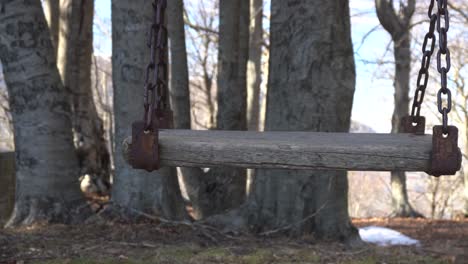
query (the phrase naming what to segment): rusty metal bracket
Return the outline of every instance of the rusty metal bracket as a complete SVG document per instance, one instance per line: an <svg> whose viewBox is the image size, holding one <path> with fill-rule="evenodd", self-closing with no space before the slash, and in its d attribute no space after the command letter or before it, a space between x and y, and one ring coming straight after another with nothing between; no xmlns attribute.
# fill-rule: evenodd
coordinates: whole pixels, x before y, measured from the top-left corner
<svg viewBox="0 0 468 264"><path fill-rule="evenodd" d="M433 143L431 155L431 160L430 169L427 173L436 177L443 175L455 175L457 171L461 170L462 156L461 151L458 145L458 131L457 127L453 126L448 126L447 129L448 133L444 135L444 130L443 126L434 126L433 131Z"/></svg>
<svg viewBox="0 0 468 264"><path fill-rule="evenodd" d="M156 122L152 122L153 126L147 130L145 129L146 125L144 121L137 121L132 124L132 141L129 158L129 162L134 169L143 169L149 172L159 169L159 156L158 135L159 137L158 128Z"/></svg>
<svg viewBox="0 0 468 264"><path fill-rule="evenodd" d="M159 169L159 146L158 142L159 138L159 128L165 129L169 129L173 128L173 112L170 110L154 110L152 125L150 129L145 130L146 124L144 121L137 121L132 124L132 140L129 158L129 162L134 169L143 169L149 172Z"/></svg>
<svg viewBox="0 0 468 264"><path fill-rule="evenodd" d="M399 129L400 133L409 133L419 135L424 135L425 133L425 117L423 116L404 116L400 121L400 127Z"/></svg>

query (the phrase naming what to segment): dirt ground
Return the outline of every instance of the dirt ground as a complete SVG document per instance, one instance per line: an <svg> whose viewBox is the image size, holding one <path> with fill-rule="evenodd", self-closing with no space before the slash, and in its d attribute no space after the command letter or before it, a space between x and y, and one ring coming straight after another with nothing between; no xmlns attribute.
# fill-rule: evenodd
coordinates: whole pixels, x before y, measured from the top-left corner
<svg viewBox="0 0 468 264"><path fill-rule="evenodd" d="M421 241L423 246L376 247L371 245L358 249L347 249L342 245L334 243L317 243L312 236L294 239L275 237L253 237L235 234L228 235L208 229L177 225L165 225L152 223L134 224L120 224L112 223L96 225L65 226L61 225L45 226L36 226L28 228L0 230L0 263L77 263L196 263L244 263L248 264L263 263L380 263L468 263L468 220L450 221L391 219L357 219L353 222L359 227L374 225L392 228Z"/></svg>

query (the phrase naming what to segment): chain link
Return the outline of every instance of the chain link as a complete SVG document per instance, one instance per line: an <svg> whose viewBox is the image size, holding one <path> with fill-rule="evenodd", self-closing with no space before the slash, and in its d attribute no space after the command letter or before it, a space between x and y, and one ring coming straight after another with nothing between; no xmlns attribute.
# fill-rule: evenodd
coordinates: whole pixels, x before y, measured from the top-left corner
<svg viewBox="0 0 468 264"><path fill-rule="evenodd" d="M450 113L452 106L452 98L451 93L447 86L447 74L450 70L451 66L450 53L449 49L447 46L447 34L450 26L449 19L448 4L448 0L437 0L437 5L438 9L437 16L437 31L439 34L439 50L437 53L437 69L441 76L441 87L438 92L437 97L438 112L442 115L442 121L443 131L446 135L448 132L448 114ZM445 65L443 65L442 55L446 56L445 57ZM446 96L444 101L444 95Z"/></svg>
<svg viewBox="0 0 468 264"><path fill-rule="evenodd" d="M422 57L421 67L418 73L417 82L417 87L415 91L411 114L412 117L420 117L421 108L424 98L429 78L429 70L431 59L435 49L436 38L435 33L436 25L438 20L437 18L437 14L433 12L435 0L431 0L428 11L428 16L430 20L429 32L425 35L422 47L423 56ZM430 45L428 48L428 43Z"/></svg>
<svg viewBox="0 0 468 264"><path fill-rule="evenodd" d="M431 0L428 11L428 16L430 20L429 32L425 35L422 47L423 56L422 57L421 67L418 74L417 82L417 86L414 97L411 114L412 117L419 117L423 101L429 78L429 70L431 58L434 52L436 40L435 30L437 29L439 40L439 49L436 56L437 62L437 69L441 76L441 87L437 95L437 100L438 110L442 115L444 133L448 132L448 114L451 110L451 106L452 100L450 91L447 87L447 74L451 67L450 51L447 46L447 35L450 24L449 21L448 0ZM437 12L434 13L435 1L437 2ZM446 103L444 106L444 94L446 97L445 99Z"/></svg>
<svg viewBox="0 0 468 264"><path fill-rule="evenodd" d="M144 91L144 105L145 115L144 113L145 126L147 130L153 127L154 117L155 111L158 109L165 109L167 100L167 81L168 75L166 58L167 36L167 29L164 22L165 20L165 12L167 5L167 0L155 0L152 6L154 12L153 21L149 30L147 45L151 50L150 61L146 68Z"/></svg>

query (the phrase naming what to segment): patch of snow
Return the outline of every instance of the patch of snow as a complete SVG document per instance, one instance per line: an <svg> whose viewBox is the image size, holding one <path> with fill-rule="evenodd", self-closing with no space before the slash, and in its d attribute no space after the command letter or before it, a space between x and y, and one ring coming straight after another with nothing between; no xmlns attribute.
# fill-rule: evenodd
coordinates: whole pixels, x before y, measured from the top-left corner
<svg viewBox="0 0 468 264"><path fill-rule="evenodd" d="M373 226L367 226L369 227L360 228L359 233L363 241L381 246L407 245L413 245L420 246L420 241L416 240L404 235L397 231L388 228Z"/></svg>

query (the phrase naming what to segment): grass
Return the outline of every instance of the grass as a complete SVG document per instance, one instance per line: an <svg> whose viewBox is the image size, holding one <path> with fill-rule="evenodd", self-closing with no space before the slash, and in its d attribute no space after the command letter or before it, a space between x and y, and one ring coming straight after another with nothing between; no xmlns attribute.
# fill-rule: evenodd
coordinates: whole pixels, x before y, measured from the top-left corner
<svg viewBox="0 0 468 264"><path fill-rule="evenodd" d="M221 237L216 245L209 239L192 230L156 227L152 224L124 225L87 225L73 226L55 225L34 229L0 230L0 251L0 262L15 263L14 260L23 260L27 263L56 264L89 264L100 263L105 264L122 263L151 264L149 263L174 264L185 263L200 264L220 263L224 264L291 263L317 263L362 264L383 263L420 264L464 263L468 256L468 244L466 239L468 232L468 221L446 221L383 219L354 221L358 226L377 225L390 227L421 240L422 247L385 247L369 246L359 249L347 250L345 246L337 243L319 243L307 238L294 239L281 237L262 239L247 236L232 240Z"/></svg>
<svg viewBox="0 0 468 264"><path fill-rule="evenodd" d="M180 264L184 263L201 264L219 263L226 264L252 264L279 263L283 264L290 263L328 263L361 264L394 263L417 264L438 264L447 263L442 260L433 258L428 256L419 256L399 255L404 253L400 252L390 253L383 255L373 255L377 252L368 252L363 254L344 256L333 255L321 256L317 251L308 249L274 248L261 248L253 249L247 252L237 253L229 248L221 247L212 247L204 249L190 246L178 247L172 246L170 247L162 247L154 250L151 254L127 259L120 257L111 258L107 257L102 259L90 258L85 257L65 260L52 260L32 263L49 264L144 264L150 264L154 263L169 264Z"/></svg>

